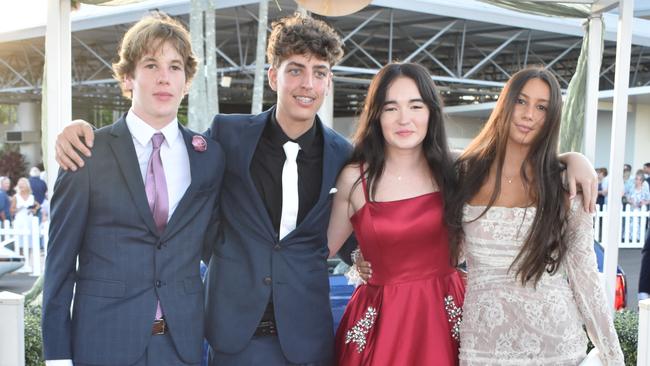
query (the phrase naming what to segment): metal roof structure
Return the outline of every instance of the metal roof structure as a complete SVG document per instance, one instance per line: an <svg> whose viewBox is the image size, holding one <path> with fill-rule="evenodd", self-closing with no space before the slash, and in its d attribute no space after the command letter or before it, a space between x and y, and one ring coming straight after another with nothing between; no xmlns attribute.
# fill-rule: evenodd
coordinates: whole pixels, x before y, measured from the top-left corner
<svg viewBox="0 0 650 366"><path fill-rule="evenodd" d="M371 5L352 15L325 19L340 32L345 42L345 58L334 68L335 80L334 116L355 115L365 95L369 81L379 68L391 60L414 61L426 66L441 89L447 105L467 110L461 106L493 101L509 76L525 65L538 64L551 69L565 88L575 69L583 34L582 19L552 18L518 13L473 0L414 0L410 1L374 0ZM72 60L73 108L100 108L124 110L128 104L123 98L111 74L110 64L115 59L117 47L125 30L148 11L157 9L178 17L188 24L189 0L150 0L145 2L116 7L83 6L72 14ZM256 42L258 0L217 0L216 16L218 76L230 76L232 81L229 87L219 87L219 96L223 111L248 111L252 93ZM20 101L40 99L43 76L45 23L36 15L20 29L7 30L0 27L0 103L15 103ZM650 4L646 1L636 0L630 73L630 86L650 86ZM617 14L605 13L605 40L599 90L613 89L613 84ZM269 19L275 19L292 13L297 8L293 0L281 0L269 2ZM267 89L264 100L266 104L272 104L276 97Z"/></svg>

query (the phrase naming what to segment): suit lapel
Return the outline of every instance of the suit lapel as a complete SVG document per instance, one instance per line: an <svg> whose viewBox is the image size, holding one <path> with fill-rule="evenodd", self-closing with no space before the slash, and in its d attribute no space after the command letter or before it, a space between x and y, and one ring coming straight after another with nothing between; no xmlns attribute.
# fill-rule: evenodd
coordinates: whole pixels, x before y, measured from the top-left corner
<svg viewBox="0 0 650 366"><path fill-rule="evenodd" d="M125 180L137 210L143 220L151 232L158 235L157 229L149 206L147 200L144 184L131 134L130 134L124 116L114 124L110 132L114 138L110 140L110 145L116 158L124 179Z"/></svg>
<svg viewBox="0 0 650 366"><path fill-rule="evenodd" d="M271 237L275 237L276 233L265 205L256 186L255 185L250 172L250 168L253 156L270 115L275 112L275 106L267 111L251 117L249 125L242 131L241 139L241 143L238 148L241 153L241 160L237 167L244 170L239 172L247 185L247 189L251 194L251 198L255 207L258 212L257 216L268 233Z"/></svg>
<svg viewBox="0 0 650 366"><path fill-rule="evenodd" d="M208 154L195 151L192 144L193 133L188 130L183 126L179 124L179 129L183 137L184 143L189 157L191 182L187 189L181 198L169 221L163 234L162 239L172 236L190 220L194 217L195 213L200 210L205 202L195 202L194 197L202 188L207 189L211 186L204 182L209 175L202 173L207 170L216 168L211 166L214 162L207 158Z"/></svg>

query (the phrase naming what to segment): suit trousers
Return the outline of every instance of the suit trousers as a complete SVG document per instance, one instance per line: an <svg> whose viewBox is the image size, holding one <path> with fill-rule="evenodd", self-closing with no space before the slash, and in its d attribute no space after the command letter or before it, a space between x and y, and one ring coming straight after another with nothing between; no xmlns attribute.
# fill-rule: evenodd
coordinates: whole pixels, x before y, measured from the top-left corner
<svg viewBox="0 0 650 366"><path fill-rule="evenodd" d="M283 354L280 343L277 336L262 336L258 337L253 337L246 348L240 352L235 354L231 354L216 352L210 348L209 366L308 366L331 366L332 362L328 360L322 361L316 363L300 364L291 363Z"/></svg>
<svg viewBox="0 0 650 366"><path fill-rule="evenodd" d="M129 366L200 366L201 363L189 364L182 361L177 352L169 334L163 335L152 335L151 339L142 357L136 362ZM89 365L77 363L74 363L75 366L98 366L96 365Z"/></svg>

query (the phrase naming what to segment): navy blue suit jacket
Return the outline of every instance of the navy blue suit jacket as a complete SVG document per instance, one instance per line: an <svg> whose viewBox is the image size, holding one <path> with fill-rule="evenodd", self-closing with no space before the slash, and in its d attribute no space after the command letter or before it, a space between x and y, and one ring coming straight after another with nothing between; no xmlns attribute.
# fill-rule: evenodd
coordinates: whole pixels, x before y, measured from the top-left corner
<svg viewBox="0 0 650 366"><path fill-rule="evenodd" d="M338 173L346 162L351 151L350 143L330 128L323 126L323 169L321 189L317 202L294 231L280 240L250 174L251 161L264 128L275 108L257 115L216 115L208 134L222 145L227 161L221 195L221 208L219 237L210 261L206 285L206 334L211 346L219 352L236 353L244 349L253 336L272 293L279 339L284 355L293 363L309 363L331 358L333 351L333 328L329 297L327 230L333 195L329 192L335 185ZM322 124L318 118L315 123Z"/></svg>
<svg viewBox="0 0 650 366"><path fill-rule="evenodd" d="M201 362L203 331L203 285L198 271L205 240L213 245L215 239L206 237L210 223L215 221L218 213L217 199L225 166L224 153L215 141L209 141L205 152L194 151L191 142L193 133L180 126L190 160L191 183L178 204L163 233L158 234L147 200L144 185L131 135L123 118L112 125L96 131L92 157L87 159L85 167L76 172L61 171L57 179L51 204L50 244L46 261L43 304L43 338L45 359L72 359L75 363L128 366L142 356L148 344L159 297L178 354L187 363ZM73 298L73 286L75 286L73 311L70 315L70 305Z"/></svg>

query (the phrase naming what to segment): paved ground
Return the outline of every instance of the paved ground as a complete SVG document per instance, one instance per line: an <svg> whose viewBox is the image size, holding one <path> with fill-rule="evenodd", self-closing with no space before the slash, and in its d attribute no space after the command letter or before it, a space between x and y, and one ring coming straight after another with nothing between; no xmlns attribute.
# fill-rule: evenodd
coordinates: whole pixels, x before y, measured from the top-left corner
<svg viewBox="0 0 650 366"><path fill-rule="evenodd" d="M24 293L30 289L37 278L27 274L19 273L11 273L0 277L0 291L7 291L15 293Z"/></svg>
<svg viewBox="0 0 650 366"><path fill-rule="evenodd" d="M618 263L626 274L627 282L627 293L628 299L626 308L634 310L638 310L638 302L637 297L639 276L641 259L641 249L619 249L619 258Z"/></svg>

